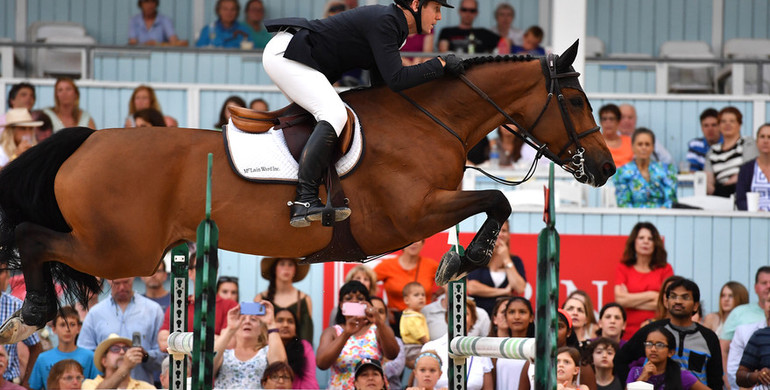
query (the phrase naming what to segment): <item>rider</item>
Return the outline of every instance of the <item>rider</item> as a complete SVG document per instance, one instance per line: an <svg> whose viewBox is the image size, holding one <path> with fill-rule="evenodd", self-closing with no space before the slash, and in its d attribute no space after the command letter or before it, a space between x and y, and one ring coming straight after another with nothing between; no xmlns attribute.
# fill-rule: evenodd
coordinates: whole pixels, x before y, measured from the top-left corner
<svg viewBox="0 0 770 390"><path fill-rule="evenodd" d="M399 51L408 36L420 33L429 33L441 17L441 6L453 8L446 0L394 0L395 4L359 7L322 20L309 21L301 18L285 18L266 21L263 25L271 32L277 32L264 49L263 62L266 73L288 98L304 108L314 116L317 123L301 155L295 201L289 203L291 214L290 224L295 227L305 227L320 219L324 205L318 197L318 190L323 173L329 166L338 138L347 120L346 108L332 85L344 72L358 68L371 70L374 78L378 76L393 90L398 91L441 77L445 74L458 75L463 72L462 60L450 54L443 58L437 57L421 64L403 67ZM343 220L349 216L350 208L338 206L335 210L335 221Z"/></svg>

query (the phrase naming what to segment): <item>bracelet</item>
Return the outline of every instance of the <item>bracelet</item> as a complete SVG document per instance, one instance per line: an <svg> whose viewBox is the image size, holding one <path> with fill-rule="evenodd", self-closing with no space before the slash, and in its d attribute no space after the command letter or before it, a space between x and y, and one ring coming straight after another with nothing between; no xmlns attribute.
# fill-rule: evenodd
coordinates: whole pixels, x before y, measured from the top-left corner
<svg viewBox="0 0 770 390"><path fill-rule="evenodd" d="M272 328L267 331L268 335L272 333L276 333L280 331L279 330L278 328Z"/></svg>

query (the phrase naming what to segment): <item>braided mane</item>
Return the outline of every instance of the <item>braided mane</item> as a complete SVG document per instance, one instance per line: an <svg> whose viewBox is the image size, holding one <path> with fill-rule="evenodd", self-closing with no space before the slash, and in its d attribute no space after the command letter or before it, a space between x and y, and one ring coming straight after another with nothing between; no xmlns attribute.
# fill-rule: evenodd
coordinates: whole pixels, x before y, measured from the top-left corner
<svg viewBox="0 0 770 390"><path fill-rule="evenodd" d="M465 68L468 69L474 66L488 63L497 62L526 62L538 59L541 57L534 57L528 54L525 55L508 55L486 56L474 57L463 60L462 62Z"/></svg>

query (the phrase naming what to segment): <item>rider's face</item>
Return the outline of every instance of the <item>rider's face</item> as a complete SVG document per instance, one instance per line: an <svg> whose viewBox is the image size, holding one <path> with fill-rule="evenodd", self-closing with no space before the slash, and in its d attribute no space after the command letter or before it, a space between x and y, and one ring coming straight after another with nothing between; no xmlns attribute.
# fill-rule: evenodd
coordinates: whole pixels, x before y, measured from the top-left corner
<svg viewBox="0 0 770 390"><path fill-rule="evenodd" d="M422 9L421 16L422 26L424 34L428 34L432 32L434 28L438 21L442 19L441 12L441 5L433 1L429 1Z"/></svg>

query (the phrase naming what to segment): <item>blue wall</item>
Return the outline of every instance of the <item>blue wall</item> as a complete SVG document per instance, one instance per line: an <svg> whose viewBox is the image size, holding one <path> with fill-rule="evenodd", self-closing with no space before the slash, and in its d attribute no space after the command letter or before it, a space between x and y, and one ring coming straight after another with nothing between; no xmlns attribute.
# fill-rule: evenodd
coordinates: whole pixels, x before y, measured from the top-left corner
<svg viewBox="0 0 770 390"><path fill-rule="evenodd" d="M13 39L15 38L15 27L16 5L15 1L6 0L1 2L0 3L0 37L5 37Z"/></svg>
<svg viewBox="0 0 770 390"><path fill-rule="evenodd" d="M742 0L740 1L725 1L724 16L724 41L734 38L770 38L770 10L770 3L765 0Z"/></svg>

